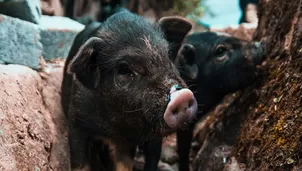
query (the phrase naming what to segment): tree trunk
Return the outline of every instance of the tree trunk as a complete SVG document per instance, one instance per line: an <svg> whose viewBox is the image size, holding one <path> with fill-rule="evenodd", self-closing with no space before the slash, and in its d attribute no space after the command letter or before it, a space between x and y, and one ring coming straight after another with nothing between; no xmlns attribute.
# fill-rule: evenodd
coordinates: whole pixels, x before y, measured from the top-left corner
<svg viewBox="0 0 302 171"><path fill-rule="evenodd" d="M261 67L262 71L258 81L247 89L241 93L237 93L237 98L229 96L227 99L228 103L224 103L223 111L211 113L202 128L211 133L206 135L201 133L197 136L203 144L197 155L194 165L196 170L202 171L209 170L227 170L266 171L270 170L279 171L298 171L302 170L302 57L302 0L261 0L259 10L259 21L258 26L254 35L254 40L263 40L266 44L266 60Z"/></svg>

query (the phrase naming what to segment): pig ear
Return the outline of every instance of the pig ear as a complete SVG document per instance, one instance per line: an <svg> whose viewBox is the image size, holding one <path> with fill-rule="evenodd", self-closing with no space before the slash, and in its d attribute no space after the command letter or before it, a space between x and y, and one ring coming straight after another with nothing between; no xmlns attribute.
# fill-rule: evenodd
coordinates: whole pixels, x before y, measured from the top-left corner
<svg viewBox="0 0 302 171"><path fill-rule="evenodd" d="M100 72L98 67L96 63L97 51L102 44L103 41L99 38L95 37L91 37L93 38L88 39L81 47L68 66L68 68L67 72L70 73L74 73L77 79L86 87L90 89L93 89L97 87L99 82L100 82Z"/></svg>
<svg viewBox="0 0 302 171"><path fill-rule="evenodd" d="M189 44L183 44L180 49L179 52L180 55L185 59L186 63L190 65L194 64L195 60L195 47L193 45Z"/></svg>
<svg viewBox="0 0 302 171"><path fill-rule="evenodd" d="M188 33L192 28L192 26L191 22L183 17L177 16L169 16L167 17L162 17L158 22L161 28L165 34L167 40L170 44L170 59L174 62L179 49L183 40Z"/></svg>

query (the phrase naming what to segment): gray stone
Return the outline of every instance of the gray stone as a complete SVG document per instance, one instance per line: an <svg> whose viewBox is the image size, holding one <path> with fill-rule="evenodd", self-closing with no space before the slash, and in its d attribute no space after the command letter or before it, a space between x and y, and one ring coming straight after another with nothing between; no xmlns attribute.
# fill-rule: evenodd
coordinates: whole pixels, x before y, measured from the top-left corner
<svg viewBox="0 0 302 171"><path fill-rule="evenodd" d="M40 31L38 25L25 21L0 14L0 55L0 60L7 64L17 64L24 65L30 67L34 69L38 69L39 65L40 57L42 53L42 45L40 42Z"/></svg>
<svg viewBox="0 0 302 171"><path fill-rule="evenodd" d="M50 60L54 58L66 58L68 55L68 53L75 37L79 32L83 30L85 26L75 21L65 17L55 16L48 16L42 15L41 20L40 26L41 30L41 42L43 45L43 54L42 54L45 60Z"/></svg>
<svg viewBox="0 0 302 171"><path fill-rule="evenodd" d="M0 0L0 13L27 21L37 24L39 23L41 16L40 0Z"/></svg>

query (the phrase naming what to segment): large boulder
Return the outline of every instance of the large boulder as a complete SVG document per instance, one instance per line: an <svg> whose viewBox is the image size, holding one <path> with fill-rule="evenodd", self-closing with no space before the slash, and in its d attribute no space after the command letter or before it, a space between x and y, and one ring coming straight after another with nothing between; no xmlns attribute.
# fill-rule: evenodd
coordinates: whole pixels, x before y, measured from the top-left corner
<svg viewBox="0 0 302 171"><path fill-rule="evenodd" d="M25 21L0 14L0 55L0 59L1 63L18 64L28 66L34 69L38 69L39 65L39 58L42 53L42 45L40 42L40 31L38 25Z"/></svg>
<svg viewBox="0 0 302 171"><path fill-rule="evenodd" d="M52 137L53 139L52 144L51 155L49 159L49 163L50 167L54 170L58 170L67 171L69 166L69 151L67 135L68 135L65 115L64 114L61 105L60 101L61 97L61 85L63 76L63 72L64 60L57 60L52 62L42 64L39 74L41 77L43 86L41 90L41 94L43 98L44 104L51 114L49 117L53 121L52 128Z"/></svg>
<svg viewBox="0 0 302 171"><path fill-rule="evenodd" d="M66 58L76 35L85 28L85 26L75 21L65 17L55 16L43 16L41 19L41 23L38 25L15 18L8 16L0 14L0 45L0 64L18 64L27 66L36 70L39 68L40 58L42 55L46 60L50 60L56 58Z"/></svg>
<svg viewBox="0 0 302 171"><path fill-rule="evenodd" d="M62 112L60 101L60 86L62 78L62 64L58 65L50 64L42 67L42 72L37 72L27 67L19 65L0 65L0 159L0 170L14 171L15 170L68 170L69 166L69 155L65 117Z"/></svg>
<svg viewBox="0 0 302 171"><path fill-rule="evenodd" d="M79 32L83 30L85 26L75 21L65 17L55 16L49 16L43 15L41 19L40 27L41 29L41 41L43 45L43 54L42 54L45 59L48 60L56 58L66 58L68 55L68 53L75 37Z"/></svg>
<svg viewBox="0 0 302 171"><path fill-rule="evenodd" d="M0 0L0 13L14 17L37 24L40 22L41 13L40 4L40 0Z"/></svg>
<svg viewBox="0 0 302 171"><path fill-rule="evenodd" d="M47 116L51 115L44 106L41 91L41 79L37 72L25 66L13 65L0 65L0 159L0 170L5 170L9 171L16 170L47 170L49 167L48 162L52 145L52 132L49 125L52 121Z"/></svg>

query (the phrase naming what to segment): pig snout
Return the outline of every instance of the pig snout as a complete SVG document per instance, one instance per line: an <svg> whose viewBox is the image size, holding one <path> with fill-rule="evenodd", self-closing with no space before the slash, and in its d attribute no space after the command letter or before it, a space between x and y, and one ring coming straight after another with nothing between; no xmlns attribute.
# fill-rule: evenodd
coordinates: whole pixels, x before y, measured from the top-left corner
<svg viewBox="0 0 302 171"><path fill-rule="evenodd" d="M193 118L194 117L197 110L197 102L193 94L193 92L186 88L182 88L177 85L173 85L175 86L172 86L168 94L169 98L168 100L168 104L164 114L164 120L169 127L173 129L176 129L180 127L186 122L190 122Z"/></svg>
<svg viewBox="0 0 302 171"><path fill-rule="evenodd" d="M256 65L260 64L264 59L264 46L262 42L255 42L254 44L256 48L255 52L256 51L255 53L254 51L255 55L254 60L253 60Z"/></svg>
<svg viewBox="0 0 302 171"><path fill-rule="evenodd" d="M261 63L263 61L264 57L264 46L262 42L253 42L250 47L249 45L248 47L250 50L250 55L246 55L246 58L255 65L257 65Z"/></svg>

